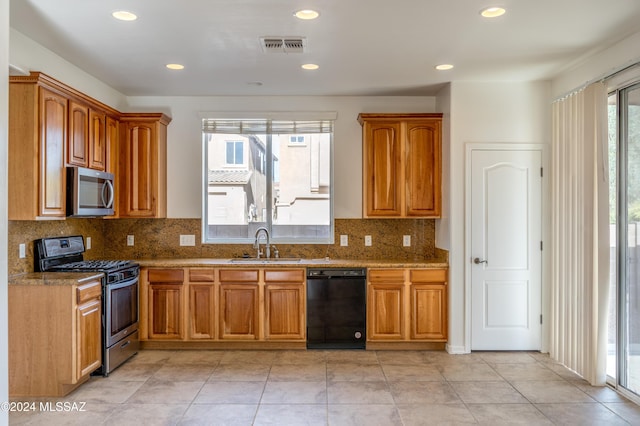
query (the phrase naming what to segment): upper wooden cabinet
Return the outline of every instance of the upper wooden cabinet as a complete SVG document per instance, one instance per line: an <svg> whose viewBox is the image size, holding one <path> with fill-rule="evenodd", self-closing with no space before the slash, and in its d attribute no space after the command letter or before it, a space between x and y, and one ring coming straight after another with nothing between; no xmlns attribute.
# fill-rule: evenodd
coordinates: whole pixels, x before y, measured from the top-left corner
<svg viewBox="0 0 640 426"><path fill-rule="evenodd" d="M69 108L69 131L67 151L67 164L74 166L87 167L89 152L88 146L89 136L89 109L86 105L71 101Z"/></svg>
<svg viewBox="0 0 640 426"><path fill-rule="evenodd" d="M167 161L166 155L167 133L167 126L171 120L165 115L160 113L148 114L132 114L122 114L120 121L121 136L119 143L119 177L118 181L119 193L119 217L128 217L165 218L167 204L166 193L167 177L166 173Z"/></svg>
<svg viewBox="0 0 640 426"><path fill-rule="evenodd" d="M9 189L8 196L8 220L33 220L39 218L65 217L66 176L64 172L69 101L67 97L46 81L30 80L9 85L9 125L8 178Z"/></svg>
<svg viewBox="0 0 640 426"><path fill-rule="evenodd" d="M106 114L103 112L89 106L87 104L74 101L70 101L69 114L69 133L67 147L67 164L72 166L85 167L96 170L105 171L107 162L106 159L107 152L106 145Z"/></svg>
<svg viewBox="0 0 640 426"><path fill-rule="evenodd" d="M88 154L88 168L98 170L105 171L107 163L107 144L106 123L107 117L105 113L89 108L89 123Z"/></svg>
<svg viewBox="0 0 640 426"><path fill-rule="evenodd" d="M357 117L363 128L363 207L364 217L417 217L438 218L441 213L441 130L442 114L378 114L362 113Z"/></svg>
<svg viewBox="0 0 640 426"><path fill-rule="evenodd" d="M8 220L29 220L66 217L66 166L78 166L113 173L116 184L116 197L121 201L114 206L117 216L121 206L125 206L123 217L166 217L166 127L171 119L163 114L124 114L40 72L31 72L29 76L11 76L9 80L9 197ZM121 117L128 125L120 126Z"/></svg>

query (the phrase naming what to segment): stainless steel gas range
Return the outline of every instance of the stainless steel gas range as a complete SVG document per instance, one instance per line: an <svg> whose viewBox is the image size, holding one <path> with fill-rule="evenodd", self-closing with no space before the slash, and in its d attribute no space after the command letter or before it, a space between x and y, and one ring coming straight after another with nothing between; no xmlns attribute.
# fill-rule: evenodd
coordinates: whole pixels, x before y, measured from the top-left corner
<svg viewBox="0 0 640 426"><path fill-rule="evenodd" d="M103 272L102 299L102 366L95 373L105 376L138 352L139 347L138 330L138 301L139 265L131 261L123 260L84 260L82 255L85 251L84 240L82 236L69 236L38 239L34 242L35 272Z"/></svg>

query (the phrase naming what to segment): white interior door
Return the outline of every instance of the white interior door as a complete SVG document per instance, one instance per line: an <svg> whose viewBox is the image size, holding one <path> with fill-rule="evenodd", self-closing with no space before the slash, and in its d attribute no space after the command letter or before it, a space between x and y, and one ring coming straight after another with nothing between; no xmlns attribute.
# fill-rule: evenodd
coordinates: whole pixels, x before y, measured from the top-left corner
<svg viewBox="0 0 640 426"><path fill-rule="evenodd" d="M541 175L542 159L542 150L493 150L471 149L470 194L470 217L467 221L470 225L470 254L469 259L471 294L471 350L539 350L541 341L541 303L542 179Z"/></svg>

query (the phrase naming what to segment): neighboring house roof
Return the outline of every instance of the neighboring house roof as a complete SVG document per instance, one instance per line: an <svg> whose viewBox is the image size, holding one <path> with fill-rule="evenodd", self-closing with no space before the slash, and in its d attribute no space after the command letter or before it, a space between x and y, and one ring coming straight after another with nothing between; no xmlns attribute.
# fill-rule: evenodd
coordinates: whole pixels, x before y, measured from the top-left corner
<svg viewBox="0 0 640 426"><path fill-rule="evenodd" d="M252 170L209 170L208 179L209 184L247 184L252 174Z"/></svg>

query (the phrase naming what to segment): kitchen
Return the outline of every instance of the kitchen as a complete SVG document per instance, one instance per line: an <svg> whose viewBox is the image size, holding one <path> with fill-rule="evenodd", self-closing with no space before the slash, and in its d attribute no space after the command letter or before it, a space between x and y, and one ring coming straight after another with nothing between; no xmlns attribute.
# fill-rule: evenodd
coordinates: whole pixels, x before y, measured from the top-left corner
<svg viewBox="0 0 640 426"><path fill-rule="evenodd" d="M200 235L201 198L199 165L201 153L199 115L201 111L295 111L299 110L336 111L338 117L335 130L336 147L334 178L340 184L335 191L335 211L337 234L348 233L353 245L369 234L375 242L386 238L377 225L361 219L361 127L356 120L360 112L443 112L445 116L443 143L443 218L418 224L435 235L427 247L435 253L435 248L448 251L449 275L449 353L468 353L468 332L465 327L464 282L464 144L468 142L539 143L548 144L550 130L549 103L551 99L638 57L637 35L620 41L609 49L593 56L579 67L552 80L536 81L492 81L488 82L454 81L432 95L418 96L229 96L182 97L162 96L124 96L10 27L3 36L8 47L10 61L26 65L31 69L61 75L60 79L93 97L123 110L165 112L173 118L168 130L168 206L167 219L152 220L132 219L109 221L80 219L46 222L10 222L8 233L9 267L6 275L32 270L33 261L17 258L17 247L46 235L83 235L91 237L93 247L87 254L95 258L116 256L128 258L161 257L203 258L211 257L220 250L200 244L192 247L179 247L179 234ZM350 255L337 244L329 248L331 257L339 258ZM416 237L420 232L404 229L405 224L398 223L394 233ZM136 234L136 245L127 247L125 235ZM353 221L364 227L354 233ZM222 252L228 257L240 254Z"/></svg>

